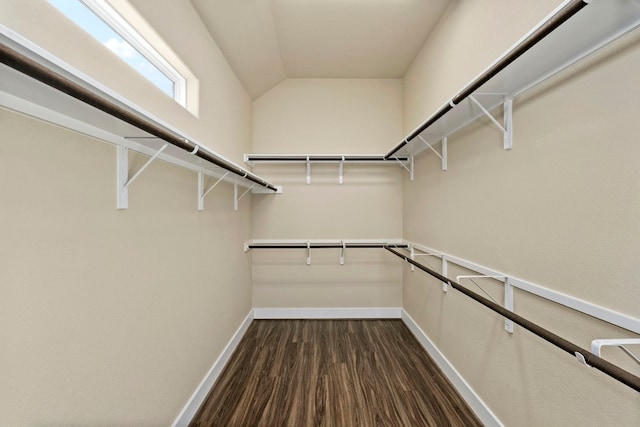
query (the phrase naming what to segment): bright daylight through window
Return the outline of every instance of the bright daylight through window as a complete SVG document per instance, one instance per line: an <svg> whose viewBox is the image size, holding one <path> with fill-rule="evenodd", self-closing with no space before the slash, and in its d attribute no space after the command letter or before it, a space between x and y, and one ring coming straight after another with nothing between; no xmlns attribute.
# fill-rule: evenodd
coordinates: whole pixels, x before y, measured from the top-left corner
<svg viewBox="0 0 640 427"><path fill-rule="evenodd" d="M73 21L164 92L182 105L186 107L186 79L167 61L121 16L104 0L49 0L49 2Z"/></svg>

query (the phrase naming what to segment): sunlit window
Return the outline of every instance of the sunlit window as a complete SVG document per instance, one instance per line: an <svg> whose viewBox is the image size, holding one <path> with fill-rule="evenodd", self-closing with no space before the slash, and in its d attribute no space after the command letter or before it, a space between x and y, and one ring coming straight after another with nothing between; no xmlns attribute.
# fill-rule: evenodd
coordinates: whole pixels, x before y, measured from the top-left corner
<svg viewBox="0 0 640 427"><path fill-rule="evenodd" d="M90 34L101 43L164 92L186 107L186 79L170 64L121 16L104 0L49 0L50 3Z"/></svg>

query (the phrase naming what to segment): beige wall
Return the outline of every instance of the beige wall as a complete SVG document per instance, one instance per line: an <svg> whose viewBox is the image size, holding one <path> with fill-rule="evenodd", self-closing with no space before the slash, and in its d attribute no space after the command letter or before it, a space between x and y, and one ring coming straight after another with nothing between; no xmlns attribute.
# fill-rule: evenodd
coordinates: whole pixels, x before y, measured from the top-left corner
<svg viewBox="0 0 640 427"><path fill-rule="evenodd" d="M0 188L3 205L0 226L0 315L0 425L170 425L251 309L250 271L241 244L250 237L250 199L242 200L239 212L233 212L231 185L221 185L207 196L204 212L197 212L197 174L159 161L143 173L130 190L128 211L115 210L116 154L113 146L0 109L0 168L4 183ZM46 1L0 1L0 22L21 33L207 145L238 162L249 148L251 102L187 1L172 2L133 1L201 80L200 120L190 114L53 10ZM130 170L136 170L146 159L132 154Z"/></svg>
<svg viewBox="0 0 640 427"><path fill-rule="evenodd" d="M253 153L329 154L381 154L388 149L390 142L400 139L402 130L402 88L400 80L288 79L253 102ZM344 185L338 185L338 165L312 165L311 185L306 185L306 164L287 165L259 165L253 170L284 187L284 194L273 196L254 196L252 208L252 236L256 239L354 239L402 238L402 170L396 165L379 166L345 165ZM339 250L312 250L312 265L307 267L305 250L265 250L251 251L254 307L398 307L401 303L401 277L399 266L379 249L347 250L345 266L339 266Z"/></svg>
<svg viewBox="0 0 640 427"><path fill-rule="evenodd" d="M640 190L638 102L640 82L635 72L640 66L640 35L636 34L515 100L514 105L514 149L503 151L501 136L488 120L481 120L449 138L448 171L441 172L438 158L426 152L416 160L416 181L404 183L404 238L499 270L629 315L640 318L637 255L640 251ZM575 359L519 328L512 337L503 330L503 320L457 292L442 293L439 285L425 275L405 270L403 306L488 405L506 425L558 426L565 425L639 425L640 403L638 393L596 371L583 368ZM492 1L504 14L484 14L474 2L455 2L407 74L404 85L405 132L415 127L555 7L557 2L528 2L531 13L514 14L522 2ZM596 338L629 337L633 334L517 291L515 311L585 348ZM638 367L618 351L608 350L603 354L637 375ZM486 280L482 283L498 302L503 298L501 287ZM448 274L451 278L463 272L452 267Z"/></svg>

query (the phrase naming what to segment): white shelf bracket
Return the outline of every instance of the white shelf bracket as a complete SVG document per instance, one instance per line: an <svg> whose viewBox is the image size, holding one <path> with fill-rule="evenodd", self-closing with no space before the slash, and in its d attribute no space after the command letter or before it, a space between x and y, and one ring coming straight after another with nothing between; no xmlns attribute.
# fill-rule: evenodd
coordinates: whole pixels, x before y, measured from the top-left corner
<svg viewBox="0 0 640 427"><path fill-rule="evenodd" d="M460 283L460 279L470 279L471 282L484 293L486 297L487 297L495 303L499 304L482 286L473 280L475 278L489 278L501 281L505 284L505 306L508 310L513 311L513 291L509 289L512 285L508 282L508 277L504 275L493 275L481 274L479 275L460 275L456 277L456 281ZM513 323L509 320L505 318L505 328L509 333L513 333Z"/></svg>
<svg viewBox="0 0 640 427"><path fill-rule="evenodd" d="M307 241L307 250L306 248L307 258L306 263L307 265L311 265L310 249L311 249L310 246L311 245L310 241Z"/></svg>
<svg viewBox="0 0 640 427"><path fill-rule="evenodd" d="M344 265L345 257L346 242L342 241L342 247L340 251L340 264L341 266Z"/></svg>
<svg viewBox="0 0 640 427"><path fill-rule="evenodd" d="M607 346L613 346L618 347L622 350L631 358L637 363L640 364L640 358L639 358L625 347L625 345L640 345L640 339L632 338L624 338L622 339L597 339L592 341L591 346L591 351L595 356L601 357L601 351L602 347Z"/></svg>
<svg viewBox="0 0 640 427"><path fill-rule="evenodd" d="M128 157L128 147L121 145L117 145L117 209L124 209L128 208L128 188L141 174L168 146L169 144L165 143L131 178L128 178L128 170L129 166Z"/></svg>
<svg viewBox="0 0 640 427"><path fill-rule="evenodd" d="M498 280L502 282L506 282L507 276L498 275L478 274L463 274L465 275L456 276L456 282L460 283L460 279L468 279L479 289L480 289L485 296L497 304L499 304L491 295L489 292L485 291L483 287L474 280L474 278L485 278Z"/></svg>
<svg viewBox="0 0 640 427"><path fill-rule="evenodd" d="M117 147L117 208L119 210L128 208L128 189L126 185L128 178L128 147L119 145Z"/></svg>
<svg viewBox="0 0 640 427"><path fill-rule="evenodd" d="M414 260L415 252L415 251L413 247L414 246L410 246L410 256L411 260ZM415 266L412 264L411 263L410 270L412 272L416 271L415 270Z"/></svg>
<svg viewBox="0 0 640 427"><path fill-rule="evenodd" d="M204 192L204 181L205 175L202 171L198 171L198 210L203 212L204 208L204 199L206 195L210 192L221 182L225 179L230 172L227 172L220 178L208 189Z"/></svg>
<svg viewBox="0 0 640 427"><path fill-rule="evenodd" d="M514 297L513 286L510 284L509 277L506 277L504 287L505 285L504 304L506 309L513 312L514 308ZM514 330L514 322L508 319L505 319L505 329L508 333L513 334Z"/></svg>
<svg viewBox="0 0 640 427"><path fill-rule="evenodd" d="M447 160L448 136L444 136L446 137L443 137L441 142L442 158L442 170L446 172L448 167Z"/></svg>
<svg viewBox="0 0 640 427"><path fill-rule="evenodd" d="M311 163L308 155L306 158L306 184L309 185L311 184Z"/></svg>
<svg viewBox="0 0 640 427"><path fill-rule="evenodd" d="M442 170L445 171L447 170L447 137L442 137L441 149L442 153L440 153L428 142L420 135L418 137L435 155L441 159L442 165Z"/></svg>
<svg viewBox="0 0 640 427"><path fill-rule="evenodd" d="M234 185L234 211L238 211L238 186L235 182Z"/></svg>
<svg viewBox="0 0 640 427"><path fill-rule="evenodd" d="M471 94L469 98L483 113L503 134L503 148L506 150L512 148L513 144L512 135L513 137L512 120L512 100L505 98L503 105L504 113L503 120L504 124L499 123L487 109Z"/></svg>
<svg viewBox="0 0 640 427"><path fill-rule="evenodd" d="M344 168L345 156L342 156L342 159L340 163L339 164L339 184L342 185L344 180L343 177L344 172Z"/></svg>
<svg viewBox="0 0 640 427"><path fill-rule="evenodd" d="M448 274L448 262L445 255L443 253L442 258L442 275L446 277ZM442 291L446 293L447 291L448 293L448 283L446 282L442 282Z"/></svg>
<svg viewBox="0 0 640 427"><path fill-rule="evenodd" d="M411 155L409 162L410 167L408 167L399 159L395 156L394 155L393 159L396 160L399 165L409 172L411 182L412 181L413 181L414 176L413 171L413 158Z"/></svg>
<svg viewBox="0 0 640 427"><path fill-rule="evenodd" d="M410 181L413 181L414 179L414 157L412 154L409 158L410 168Z"/></svg>
<svg viewBox="0 0 640 427"><path fill-rule="evenodd" d="M505 99L504 106L504 126L505 130L504 137L503 148L506 150L513 148L513 124L512 120L513 108L513 103L512 99Z"/></svg>
<svg viewBox="0 0 640 427"><path fill-rule="evenodd" d="M256 184L251 185L250 187L239 196L238 195L238 188L237 184L234 184L234 211L238 211L238 209L239 201L247 194L251 191Z"/></svg>
<svg viewBox="0 0 640 427"><path fill-rule="evenodd" d="M410 251L410 259L415 260L416 257L436 257L441 258L441 255L437 254L429 253L416 253L414 248L412 246L409 247ZM413 264L411 265L411 269L412 273L415 270Z"/></svg>

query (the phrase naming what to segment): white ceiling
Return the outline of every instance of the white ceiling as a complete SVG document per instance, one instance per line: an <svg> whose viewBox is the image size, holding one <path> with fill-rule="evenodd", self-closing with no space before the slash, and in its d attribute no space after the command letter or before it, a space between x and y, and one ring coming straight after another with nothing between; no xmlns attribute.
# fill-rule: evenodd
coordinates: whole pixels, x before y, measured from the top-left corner
<svg viewBox="0 0 640 427"><path fill-rule="evenodd" d="M398 78L402 77L451 0L190 0L251 97L256 98L286 78Z"/></svg>

